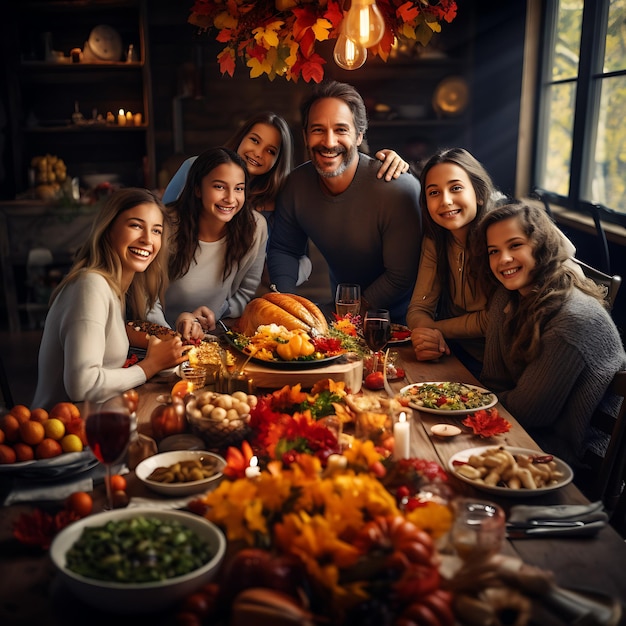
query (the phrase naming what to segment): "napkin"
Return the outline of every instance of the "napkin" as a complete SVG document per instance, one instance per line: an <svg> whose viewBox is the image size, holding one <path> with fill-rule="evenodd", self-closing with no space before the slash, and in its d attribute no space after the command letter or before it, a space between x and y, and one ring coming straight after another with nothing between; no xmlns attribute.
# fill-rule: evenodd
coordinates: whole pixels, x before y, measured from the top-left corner
<svg viewBox="0 0 626 626"><path fill-rule="evenodd" d="M518 505L511 508L507 524L507 536L514 539L525 538L580 536L594 536L607 525L608 517L600 500L586 505L566 505L540 506Z"/></svg>
<svg viewBox="0 0 626 626"><path fill-rule="evenodd" d="M511 507L508 522L512 523L527 522L534 520L547 520L580 521L586 523L601 521L606 523L608 520L608 515L603 509L603 505L601 501L597 501L586 505L549 505L541 506L519 505Z"/></svg>
<svg viewBox="0 0 626 626"><path fill-rule="evenodd" d="M38 483L31 480L21 480L17 479L14 481L13 488L6 497L4 501L4 506L8 506L13 504L27 502L60 501L65 500L68 496L77 491L82 491L91 492L93 489L93 479L91 475L82 474L79 478L64 480L53 484L47 483Z"/></svg>

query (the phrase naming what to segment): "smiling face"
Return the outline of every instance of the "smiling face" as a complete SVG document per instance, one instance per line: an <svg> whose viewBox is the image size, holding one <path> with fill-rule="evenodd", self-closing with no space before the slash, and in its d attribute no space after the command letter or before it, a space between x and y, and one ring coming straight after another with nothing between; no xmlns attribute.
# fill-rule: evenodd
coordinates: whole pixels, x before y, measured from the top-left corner
<svg viewBox="0 0 626 626"><path fill-rule="evenodd" d="M523 295L528 294L534 283L533 271L536 265L533 253L533 247L529 239L524 232L517 216L494 223L488 227L486 234L490 268L497 279L509 290L517 290Z"/></svg>
<svg viewBox="0 0 626 626"><path fill-rule="evenodd" d="M308 117L308 123L305 133L305 142L312 162L319 175L324 179L337 178L348 172L350 181L358 163L357 150L363 139L362 133L357 133L352 112L347 104L338 98L322 98L311 106Z"/></svg>
<svg viewBox="0 0 626 626"><path fill-rule="evenodd" d="M436 224L452 232L459 238L465 239L469 225L477 216L477 199L475 190L467 173L462 167L450 162L444 162L434 166L428 171L425 181L425 193L429 215Z"/></svg>
<svg viewBox="0 0 626 626"><path fill-rule="evenodd" d="M279 130L270 124L259 123L254 125L242 140L237 149L237 153L243 158L246 163L250 177L259 176L270 171L277 161L281 146L281 138Z"/></svg>
<svg viewBox="0 0 626 626"><path fill-rule="evenodd" d="M119 255L122 266L123 280L128 286L136 272L144 272L157 255L162 245L163 225L163 216L160 209L156 204L144 203L120 213L111 225L110 238L112 248Z"/></svg>
<svg viewBox="0 0 626 626"><path fill-rule="evenodd" d="M201 218L213 232L220 232L243 207L245 202L245 174L241 167L234 163L223 163L211 170L202 180L200 188L196 190L197 196L201 198L203 207Z"/></svg>

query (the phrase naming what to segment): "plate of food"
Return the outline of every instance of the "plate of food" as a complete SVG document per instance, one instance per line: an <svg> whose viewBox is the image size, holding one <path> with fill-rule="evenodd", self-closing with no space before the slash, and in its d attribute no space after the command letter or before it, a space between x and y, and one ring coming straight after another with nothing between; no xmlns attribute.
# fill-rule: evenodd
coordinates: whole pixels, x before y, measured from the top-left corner
<svg viewBox="0 0 626 626"><path fill-rule="evenodd" d="M77 473L94 467L98 461L89 448L79 452L73 452L63 453L57 456L51 458L18 462L6 464L0 464L0 473L11 474L18 475L22 477L45 478L56 478L71 473Z"/></svg>
<svg viewBox="0 0 626 626"><path fill-rule="evenodd" d="M392 323L391 326L391 338L388 342L387 346L399 345L404 344L410 342L411 336L411 332L408 326Z"/></svg>
<svg viewBox="0 0 626 626"><path fill-rule="evenodd" d="M426 413L453 415L465 415L481 410L490 408L497 404L498 400L497 396L488 390L475 385L458 382L423 382L405 386L400 391L400 397L408 401L408 405L412 408Z"/></svg>
<svg viewBox="0 0 626 626"><path fill-rule="evenodd" d="M454 454L448 461L448 469L455 477L479 490L495 495L521 498L541 495L564 487L573 480L573 470L568 464L556 457L538 450L516 447L491 445L468 449Z"/></svg>
<svg viewBox="0 0 626 626"><path fill-rule="evenodd" d="M258 364L277 369L294 370L301 370L324 367L340 358L346 352L341 348L339 340L320 337L313 339L302 331L288 331L285 327L273 325L260 326L257 332L252 337L229 330L224 336L229 344L245 357Z"/></svg>

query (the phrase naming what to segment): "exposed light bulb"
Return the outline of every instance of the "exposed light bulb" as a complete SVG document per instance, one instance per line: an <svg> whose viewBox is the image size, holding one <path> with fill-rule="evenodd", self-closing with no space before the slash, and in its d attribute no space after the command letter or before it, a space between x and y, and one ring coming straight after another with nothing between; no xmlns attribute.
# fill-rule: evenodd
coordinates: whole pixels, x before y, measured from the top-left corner
<svg viewBox="0 0 626 626"><path fill-rule="evenodd" d="M348 70L354 70L360 68L365 62L367 58L367 49L361 45L356 43L342 32L338 38L334 48L333 55L336 64L343 69Z"/></svg>
<svg viewBox="0 0 626 626"><path fill-rule="evenodd" d="M345 33L350 39L366 48L374 47L382 38L385 31L385 23L382 15L374 0L352 0L351 6L345 19Z"/></svg>

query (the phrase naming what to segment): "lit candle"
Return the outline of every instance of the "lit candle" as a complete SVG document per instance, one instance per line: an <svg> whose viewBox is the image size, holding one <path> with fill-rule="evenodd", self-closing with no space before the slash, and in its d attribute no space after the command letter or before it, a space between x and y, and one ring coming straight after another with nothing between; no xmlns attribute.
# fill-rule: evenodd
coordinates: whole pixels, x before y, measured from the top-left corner
<svg viewBox="0 0 626 626"><path fill-rule="evenodd" d="M126 124L126 117L123 109L119 109L118 116L118 125L123 126L127 125Z"/></svg>
<svg viewBox="0 0 626 626"><path fill-rule="evenodd" d="M245 476L251 479L260 476L261 472L260 468L258 466L258 456L252 456L250 460L250 464L245 470Z"/></svg>
<svg viewBox="0 0 626 626"><path fill-rule="evenodd" d="M133 117L135 127L136 126L141 126L142 122L142 114L140 113L135 113Z"/></svg>
<svg viewBox="0 0 626 626"><path fill-rule="evenodd" d="M410 426L405 412L401 412L398 419L393 428L394 440L394 459L403 459L410 458Z"/></svg>
<svg viewBox="0 0 626 626"><path fill-rule="evenodd" d="M127 125L133 125L133 116L131 112L129 111L127 112L126 113L126 121Z"/></svg>

